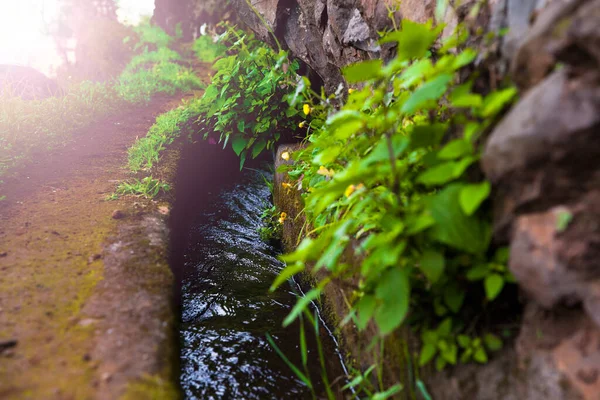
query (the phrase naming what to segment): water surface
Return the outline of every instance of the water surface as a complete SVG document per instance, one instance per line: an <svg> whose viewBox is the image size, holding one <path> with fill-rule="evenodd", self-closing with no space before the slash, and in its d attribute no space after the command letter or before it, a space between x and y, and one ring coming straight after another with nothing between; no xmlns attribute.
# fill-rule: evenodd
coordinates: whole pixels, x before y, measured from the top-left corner
<svg viewBox="0 0 600 400"><path fill-rule="evenodd" d="M277 258L277 249L261 241L258 232L262 210L270 205L270 194L263 178L264 172L247 170L228 183L222 181L218 191L210 192L211 188L206 188L201 208L191 223L183 263L181 296L182 308L182 322L180 334L181 354L181 382L186 399L295 399L312 398L311 393L293 373L267 342L265 334L269 332L286 355L300 366L299 326L282 329L281 323L295 303L296 296L291 283L275 293L269 293L269 287L283 266ZM321 372L314 341L309 343L310 370L316 376ZM335 361L337 356L329 351L328 359ZM331 347L328 341L325 345L326 350Z"/></svg>

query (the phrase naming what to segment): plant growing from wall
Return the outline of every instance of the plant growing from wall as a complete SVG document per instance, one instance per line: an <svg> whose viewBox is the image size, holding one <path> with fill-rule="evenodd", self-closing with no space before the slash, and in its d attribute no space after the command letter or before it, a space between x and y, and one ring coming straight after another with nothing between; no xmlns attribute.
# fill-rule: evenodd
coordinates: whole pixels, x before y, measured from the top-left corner
<svg viewBox="0 0 600 400"><path fill-rule="evenodd" d="M264 149L271 149L283 133L293 130L296 126L299 111L280 107L285 98L293 89L293 84L296 80L297 62L290 62L285 51L274 51L255 39L253 35L230 26L221 39L221 43L229 43L228 56L217 60L214 65L217 72L212 76L212 83L208 86L202 99L204 106L200 120L202 124L201 132L206 137L213 132L219 135L219 141L226 145L230 142L233 149L240 157L242 167L247 157L257 157Z"/></svg>
<svg viewBox="0 0 600 400"><path fill-rule="evenodd" d="M491 190L489 182L481 179L474 168L479 158L481 139L516 93L512 87L481 94L473 91L474 75L460 82L457 76L478 57L475 50L461 47L467 37L464 30L440 42L441 28L404 20L401 29L387 34L381 43L399 43L397 56L386 65L380 60L371 60L352 65L343 70L346 80L359 89L351 90L345 103L338 111L330 105L333 99L311 93L306 80L289 99L292 107L301 108L307 120L300 125L311 132L305 148L292 154L294 165L284 167L297 188L301 188L305 203L307 237L299 245L296 251L283 257L288 265L274 284L273 290L292 275L309 268L323 278L294 308L284 322L286 326L298 317L311 301L319 297L326 285L359 277L345 322L353 321L360 331L373 321L382 336L390 334L403 325L408 325L422 337L422 346L418 359L419 367L434 361L437 370L461 362L487 362L489 353L503 346L500 337L468 323L489 308L513 280L507 268L507 250L491 248L491 214L486 202ZM354 266L342 257L348 247L363 262Z"/></svg>

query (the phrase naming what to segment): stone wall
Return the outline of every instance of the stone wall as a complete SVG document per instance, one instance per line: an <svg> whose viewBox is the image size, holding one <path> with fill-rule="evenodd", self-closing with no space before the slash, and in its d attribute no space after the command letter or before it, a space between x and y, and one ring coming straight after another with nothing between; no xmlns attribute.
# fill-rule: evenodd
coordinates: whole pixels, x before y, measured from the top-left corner
<svg viewBox="0 0 600 400"><path fill-rule="evenodd" d="M494 54L487 85L492 87L502 76L510 75L521 91L521 99L499 122L487 140L481 165L484 172L494 185L495 238L498 244L509 244L511 249L510 267L521 288L525 310L516 342L484 366L474 365L460 366L442 373L425 375L433 399L545 399L597 399L600 390L600 193L600 0L491 0L486 3L479 16L471 25L494 31L509 27L508 33L490 49ZM321 78L327 90L334 91L343 80L339 68L353 62L376 57L387 58L395 49L377 46L377 33L392 24L386 7L393 3L379 0L251 0L269 26L268 30L243 0L234 0L241 19L264 40L273 44L272 34ZM433 17L435 1L404 0L393 15L396 23L404 18L422 22ZM473 2L468 1L447 11L443 21L448 24L444 34L449 35L456 24L466 18ZM294 220L293 202L279 202ZM333 310L337 301L332 294Z"/></svg>

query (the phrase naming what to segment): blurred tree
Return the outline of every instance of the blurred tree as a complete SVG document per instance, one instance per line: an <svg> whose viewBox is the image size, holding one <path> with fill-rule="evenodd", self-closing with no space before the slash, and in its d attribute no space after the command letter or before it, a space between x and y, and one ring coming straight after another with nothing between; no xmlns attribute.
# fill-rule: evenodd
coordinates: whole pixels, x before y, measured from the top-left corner
<svg viewBox="0 0 600 400"><path fill-rule="evenodd" d="M177 25L181 26L184 40L191 40L199 37L200 28L204 23L213 24L227 18L231 18L231 9L229 0L155 0L155 10L153 20L154 22L171 34L175 34Z"/></svg>
<svg viewBox="0 0 600 400"><path fill-rule="evenodd" d="M65 66L61 73L83 79L104 80L117 75L130 58L131 54L131 46L123 42L126 37L132 35L131 30L118 22L117 15L117 4L115 0L60 0L60 12L57 20L53 22L49 30L55 39L59 52L63 58Z"/></svg>

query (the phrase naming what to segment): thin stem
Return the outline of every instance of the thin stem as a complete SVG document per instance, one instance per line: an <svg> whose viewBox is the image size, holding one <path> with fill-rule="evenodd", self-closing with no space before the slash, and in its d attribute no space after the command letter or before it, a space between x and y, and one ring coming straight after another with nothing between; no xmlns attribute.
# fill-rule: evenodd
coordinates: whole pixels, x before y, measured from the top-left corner
<svg viewBox="0 0 600 400"><path fill-rule="evenodd" d="M250 0L245 0L247 4L259 19L264 26L271 35L276 43L279 51L281 52L282 51L282 47L280 43L275 34L264 18L253 5Z"/></svg>
<svg viewBox="0 0 600 400"><path fill-rule="evenodd" d="M393 177L392 187L395 194L398 194L400 189L399 178L396 165L396 160L394 152L393 144L390 133L386 133L385 135L388 148L389 156L391 165L391 169Z"/></svg>

